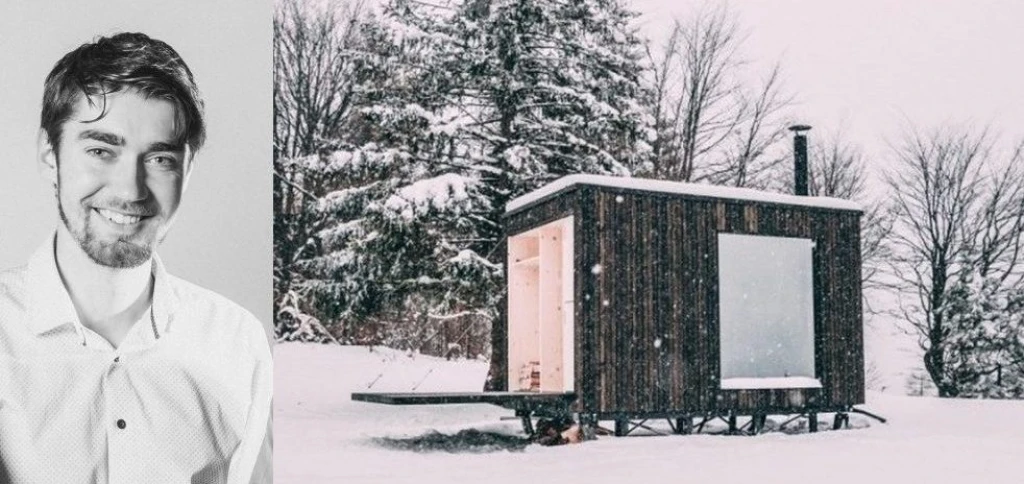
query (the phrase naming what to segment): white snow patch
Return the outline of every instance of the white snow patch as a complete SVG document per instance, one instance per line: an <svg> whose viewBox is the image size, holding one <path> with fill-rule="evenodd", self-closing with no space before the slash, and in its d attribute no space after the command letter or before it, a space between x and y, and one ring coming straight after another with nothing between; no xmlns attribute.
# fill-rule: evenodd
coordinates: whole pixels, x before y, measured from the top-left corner
<svg viewBox="0 0 1024 484"><path fill-rule="evenodd" d="M510 167L516 170L520 170L523 168L524 164L529 158L531 154L529 148L524 146L513 146L505 151L506 160Z"/></svg>
<svg viewBox="0 0 1024 484"><path fill-rule="evenodd" d="M830 414L820 417L822 432L791 435L769 433L751 438L706 435L649 437L601 437L595 441L560 447L528 446L525 451L476 454L421 453L393 450L374 444L374 437L420 436L432 429L448 434L467 429L519 433L519 424L512 411L491 405L392 406L350 401L351 392L380 391L408 391L417 384L417 391L479 391L487 371L486 361L448 361L386 349L286 343L275 346L274 484L380 483L385 484L639 482L675 482L685 475L685 481L701 483L805 483L856 484L901 482L1014 484L1021 483L1020 452L1024 447L1024 402L901 397L870 392L865 408L890 419L883 425L853 413L850 417L855 430L830 431ZM652 420L647 423L669 433L666 423Z"/></svg>
<svg viewBox="0 0 1024 484"><path fill-rule="evenodd" d="M778 389L801 388L823 388L820 382L817 378L803 377L759 377L755 378L726 378L721 380L721 388L733 390L752 389Z"/></svg>
<svg viewBox="0 0 1024 484"><path fill-rule="evenodd" d="M501 270L501 265L493 263L482 257L474 251L469 249L463 249L456 255L448 259L448 263L463 265L478 265L497 270Z"/></svg>
<svg viewBox="0 0 1024 484"><path fill-rule="evenodd" d="M506 206L506 211L511 212L538 200L574 185L590 185L651 191L657 192L742 200L843 210L862 211L861 205L852 201L827 197L808 197L769 192L751 189L638 178L597 175L567 175L541 188L511 200Z"/></svg>
<svg viewBox="0 0 1024 484"><path fill-rule="evenodd" d="M425 210L431 207L443 210L450 207L454 204L463 202L468 198L467 187L472 182L465 177L455 174L445 174L432 178L420 180L399 189L397 194L393 195L385 202L385 206L408 219L412 219L418 210Z"/></svg>

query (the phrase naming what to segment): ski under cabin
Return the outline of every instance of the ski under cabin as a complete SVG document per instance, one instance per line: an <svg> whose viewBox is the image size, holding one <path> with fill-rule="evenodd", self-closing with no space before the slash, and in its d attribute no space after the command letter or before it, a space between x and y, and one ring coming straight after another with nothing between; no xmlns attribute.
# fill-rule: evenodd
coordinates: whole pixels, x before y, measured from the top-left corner
<svg viewBox="0 0 1024 484"><path fill-rule="evenodd" d="M668 418L675 432L689 433L696 418L726 420L734 430L737 416L752 416L748 423L756 433L769 414L807 415L811 431L817 430L817 413L835 413L837 428L865 401L859 205L840 199L779 194L747 189L596 175L570 175L510 202L505 213L507 302L495 327L492 373L487 391L478 393L426 394L353 394L353 399L388 404L492 403L515 409L529 431L531 415L575 414L585 426L613 419L617 435L629 434L632 422L655 418Z"/></svg>

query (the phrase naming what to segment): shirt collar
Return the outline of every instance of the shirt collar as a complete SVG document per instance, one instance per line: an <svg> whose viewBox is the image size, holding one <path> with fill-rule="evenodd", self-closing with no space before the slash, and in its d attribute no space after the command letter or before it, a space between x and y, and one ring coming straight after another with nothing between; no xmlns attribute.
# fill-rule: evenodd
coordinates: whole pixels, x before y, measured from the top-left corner
<svg viewBox="0 0 1024 484"><path fill-rule="evenodd" d="M31 322L37 335L45 333L67 324L80 325L76 310L58 271L55 252L56 231L35 252L29 259L26 269L26 280L33 317ZM161 337L167 330L172 321L179 302L177 295L171 286L171 281L159 256L154 252L152 270L154 281L152 308L154 325L150 324L156 338ZM143 319L148 324L149 314L148 310Z"/></svg>
<svg viewBox="0 0 1024 484"><path fill-rule="evenodd" d="M155 324L156 337L158 338L168 331L169 327L173 320L176 312L179 306L179 299L171 284L171 280L159 256L153 252L153 266L154 285L152 307Z"/></svg>
<svg viewBox="0 0 1024 484"><path fill-rule="evenodd" d="M31 256L27 265L26 278L30 305L29 310L33 315L31 322L34 327L36 334L42 334L67 324L78 324L78 317L68 293L62 282L55 260L55 232Z"/></svg>

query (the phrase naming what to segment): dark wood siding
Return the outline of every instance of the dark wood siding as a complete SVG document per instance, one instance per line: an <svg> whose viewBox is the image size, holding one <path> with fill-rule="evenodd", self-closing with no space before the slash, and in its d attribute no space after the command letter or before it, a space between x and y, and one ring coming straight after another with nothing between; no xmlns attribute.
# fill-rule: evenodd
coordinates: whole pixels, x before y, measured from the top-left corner
<svg viewBox="0 0 1024 484"><path fill-rule="evenodd" d="M575 383L576 391L579 396L575 410L584 411L600 407L599 390L602 386L598 380L601 371L605 368L603 354L599 353L597 326L585 322L595 320L598 306L592 303L599 290L599 277L595 277L591 269L593 261L597 260L600 246L596 243L599 223L594 199L596 191L587 187L579 189L578 215L575 220L575 230L574 239L576 259L575 264L575 349Z"/></svg>
<svg viewBox="0 0 1024 484"><path fill-rule="evenodd" d="M528 207L528 209L518 211L507 215L504 220L506 236L514 235L562 218L574 214L578 205L579 190L575 189L560 193L557 197L548 198Z"/></svg>
<svg viewBox="0 0 1024 484"><path fill-rule="evenodd" d="M644 415L681 413L789 411L804 407L839 408L864 402L864 381L860 275L859 212L720 199L591 186L579 186L518 211L507 218L507 234L515 234L570 214L575 214L576 369L577 410L591 413ZM717 234L736 233L813 239L815 367L823 388L810 390L720 390L719 323Z"/></svg>

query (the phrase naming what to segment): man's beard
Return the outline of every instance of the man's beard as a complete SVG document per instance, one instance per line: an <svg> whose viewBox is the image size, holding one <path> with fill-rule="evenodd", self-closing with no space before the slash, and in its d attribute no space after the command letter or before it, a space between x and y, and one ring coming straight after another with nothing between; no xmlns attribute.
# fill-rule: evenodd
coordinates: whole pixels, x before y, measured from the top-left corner
<svg viewBox="0 0 1024 484"><path fill-rule="evenodd" d="M124 269L138 267L150 259L152 252L152 247L145 245L140 245L121 238L112 243L105 243L97 239L90 226L90 215L87 211L83 219L83 226L79 228L74 227L70 222L64 210L60 195L59 183L56 190L58 210L60 217L65 226L83 251L96 263L106 267Z"/></svg>

